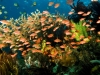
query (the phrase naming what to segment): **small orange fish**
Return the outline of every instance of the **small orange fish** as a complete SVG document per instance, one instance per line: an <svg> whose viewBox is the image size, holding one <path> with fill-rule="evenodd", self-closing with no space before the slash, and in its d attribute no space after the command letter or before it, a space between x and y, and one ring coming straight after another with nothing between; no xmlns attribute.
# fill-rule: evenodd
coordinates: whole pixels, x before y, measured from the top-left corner
<svg viewBox="0 0 100 75"><path fill-rule="evenodd" d="M58 8L60 5L61 4L57 3L54 5L54 8Z"/></svg>
<svg viewBox="0 0 100 75"><path fill-rule="evenodd" d="M73 0L66 0L66 3L70 5L74 4L73 3Z"/></svg>
<svg viewBox="0 0 100 75"><path fill-rule="evenodd" d="M36 34L40 32L40 30L36 30L35 32Z"/></svg>
<svg viewBox="0 0 100 75"><path fill-rule="evenodd" d="M90 11L88 11L87 14L88 15L92 12Z"/></svg>
<svg viewBox="0 0 100 75"><path fill-rule="evenodd" d="M49 12L47 11L43 11L42 14L49 14Z"/></svg>
<svg viewBox="0 0 100 75"><path fill-rule="evenodd" d="M70 21L66 19L61 21L63 22L61 23L68 25L69 25Z"/></svg>
<svg viewBox="0 0 100 75"><path fill-rule="evenodd" d="M100 35L100 31L96 32L99 34L97 35Z"/></svg>
<svg viewBox="0 0 100 75"><path fill-rule="evenodd" d="M32 50L32 53L37 53L35 52L42 53L42 51L40 50L35 49L37 50Z"/></svg>
<svg viewBox="0 0 100 75"><path fill-rule="evenodd" d="M40 47L40 44L34 44L31 46L37 49L41 48Z"/></svg>
<svg viewBox="0 0 100 75"><path fill-rule="evenodd" d="M85 18L81 18L80 21L86 20L85 19Z"/></svg>
<svg viewBox="0 0 100 75"><path fill-rule="evenodd" d="M19 48L18 50L23 51L24 49L23 48Z"/></svg>
<svg viewBox="0 0 100 75"><path fill-rule="evenodd" d="M54 35L55 34L50 34L49 33L48 38L52 38Z"/></svg>
<svg viewBox="0 0 100 75"><path fill-rule="evenodd" d="M80 41L80 44L85 44L87 42L83 41Z"/></svg>
<svg viewBox="0 0 100 75"><path fill-rule="evenodd" d="M18 30L15 30L13 33L16 35L20 35L22 33Z"/></svg>
<svg viewBox="0 0 100 75"><path fill-rule="evenodd" d="M40 30L45 31L48 29L45 27Z"/></svg>
<svg viewBox="0 0 100 75"><path fill-rule="evenodd" d="M74 12L71 11L67 14L71 15L75 13Z"/></svg>
<svg viewBox="0 0 100 75"><path fill-rule="evenodd" d="M52 30L55 31L60 27L56 27Z"/></svg>
<svg viewBox="0 0 100 75"><path fill-rule="evenodd" d="M92 26L89 24L84 25L87 27L88 27Z"/></svg>
<svg viewBox="0 0 100 75"><path fill-rule="evenodd" d="M46 42L47 45L50 45L52 43L50 42Z"/></svg>
<svg viewBox="0 0 100 75"><path fill-rule="evenodd" d="M92 31L94 31L96 29L93 27L89 29Z"/></svg>
<svg viewBox="0 0 100 75"><path fill-rule="evenodd" d="M22 37L18 40L22 42L28 41L25 39L27 38Z"/></svg>
<svg viewBox="0 0 100 75"><path fill-rule="evenodd" d="M61 48L66 48L66 44L64 44L59 47Z"/></svg>
<svg viewBox="0 0 100 75"><path fill-rule="evenodd" d="M28 45L29 43L30 42L26 41L22 44L24 45Z"/></svg>
<svg viewBox="0 0 100 75"><path fill-rule="evenodd" d="M26 50L22 52L22 56L25 57L26 55L27 50L26 52Z"/></svg>
<svg viewBox="0 0 100 75"><path fill-rule="evenodd" d="M37 44L38 44L42 41L42 37L38 38L35 42Z"/></svg>
<svg viewBox="0 0 100 75"><path fill-rule="evenodd" d="M52 6L54 3L55 2L49 2L48 6Z"/></svg>
<svg viewBox="0 0 100 75"><path fill-rule="evenodd" d="M76 13L80 15L84 13L83 11L79 11L80 12Z"/></svg>
<svg viewBox="0 0 100 75"><path fill-rule="evenodd" d="M6 20L0 20L0 23L8 25L11 25L9 24L11 23Z"/></svg>
<svg viewBox="0 0 100 75"><path fill-rule="evenodd" d="M29 34L31 35L29 36L33 37L37 35L36 33Z"/></svg>
<svg viewBox="0 0 100 75"><path fill-rule="evenodd" d="M87 13L83 13L82 16L87 16Z"/></svg>
<svg viewBox="0 0 100 75"><path fill-rule="evenodd" d="M43 22L45 22L46 18L45 16L42 16L40 19L41 24Z"/></svg>
<svg viewBox="0 0 100 75"><path fill-rule="evenodd" d="M56 22L61 22L62 20L59 16L57 19L56 17Z"/></svg>
<svg viewBox="0 0 100 75"><path fill-rule="evenodd" d="M100 39L95 39L97 40L95 41L100 43Z"/></svg>
<svg viewBox="0 0 100 75"><path fill-rule="evenodd" d="M17 53L15 53L11 55L12 58L16 57Z"/></svg>
<svg viewBox="0 0 100 75"><path fill-rule="evenodd" d="M100 22L100 20L97 20L99 21L95 22L99 24Z"/></svg>
<svg viewBox="0 0 100 75"><path fill-rule="evenodd" d="M66 30L63 32L67 35L71 35L72 33L70 31Z"/></svg>
<svg viewBox="0 0 100 75"><path fill-rule="evenodd" d="M5 45L5 44L0 44L0 49L6 46Z"/></svg>
<svg viewBox="0 0 100 75"><path fill-rule="evenodd" d="M72 46L72 48L77 49L79 47L77 46Z"/></svg>
<svg viewBox="0 0 100 75"><path fill-rule="evenodd" d="M57 39L54 40L54 42L59 43L57 42L61 42L61 40L57 38Z"/></svg>
<svg viewBox="0 0 100 75"><path fill-rule="evenodd" d="M72 45L73 45L77 44L74 42L69 43Z"/></svg>

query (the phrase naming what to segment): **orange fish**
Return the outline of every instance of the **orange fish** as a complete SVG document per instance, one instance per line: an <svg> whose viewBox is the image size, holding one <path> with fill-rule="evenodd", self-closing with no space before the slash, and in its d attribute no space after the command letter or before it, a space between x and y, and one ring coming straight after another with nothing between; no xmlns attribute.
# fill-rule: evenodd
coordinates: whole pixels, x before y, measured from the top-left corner
<svg viewBox="0 0 100 75"><path fill-rule="evenodd" d="M20 35L22 33L18 30L15 30L13 33L16 35Z"/></svg>
<svg viewBox="0 0 100 75"><path fill-rule="evenodd" d="M66 48L66 44L64 44L59 47L61 48Z"/></svg>
<svg viewBox="0 0 100 75"><path fill-rule="evenodd" d="M26 50L22 52L22 56L26 56L26 52L28 52Z"/></svg>
<svg viewBox="0 0 100 75"><path fill-rule="evenodd" d="M42 53L41 50L39 50L35 49L37 50L32 50L32 53L37 53L35 52Z"/></svg>
<svg viewBox="0 0 100 75"><path fill-rule="evenodd" d="M54 35L55 34L50 34L49 33L48 38L52 38Z"/></svg>
<svg viewBox="0 0 100 75"><path fill-rule="evenodd" d="M31 35L29 36L33 37L37 35L36 33L29 34Z"/></svg>
<svg viewBox="0 0 100 75"><path fill-rule="evenodd" d="M96 32L99 34L97 35L100 35L100 31Z"/></svg>
<svg viewBox="0 0 100 75"><path fill-rule="evenodd" d="M70 15L74 14L74 12L70 11L72 12L67 13Z"/></svg>
<svg viewBox="0 0 100 75"><path fill-rule="evenodd" d="M77 46L72 46L72 48L77 49L79 47Z"/></svg>
<svg viewBox="0 0 100 75"><path fill-rule="evenodd" d="M23 48L19 48L18 50L23 51L24 49Z"/></svg>
<svg viewBox="0 0 100 75"><path fill-rule="evenodd" d="M0 20L0 23L8 25L11 25L9 24L11 23L6 20Z"/></svg>
<svg viewBox="0 0 100 75"><path fill-rule="evenodd" d="M63 22L62 23L67 25L67 27L70 23L70 21L66 19L61 21Z"/></svg>
<svg viewBox="0 0 100 75"><path fill-rule="evenodd" d="M84 25L87 27L88 27L92 26L89 24Z"/></svg>
<svg viewBox="0 0 100 75"><path fill-rule="evenodd" d="M80 21L86 20L85 19L85 18L81 18Z"/></svg>
<svg viewBox="0 0 100 75"><path fill-rule="evenodd" d="M80 41L80 44L85 44L87 42L83 41Z"/></svg>
<svg viewBox="0 0 100 75"><path fill-rule="evenodd" d="M48 45L52 43L50 42L46 42L47 45L48 43Z"/></svg>
<svg viewBox="0 0 100 75"><path fill-rule="evenodd" d="M54 5L54 8L58 8L60 5L61 4L57 3Z"/></svg>
<svg viewBox="0 0 100 75"><path fill-rule="evenodd" d="M38 38L35 42L37 44L38 44L42 41L42 37Z"/></svg>
<svg viewBox="0 0 100 75"><path fill-rule="evenodd" d="M45 22L46 18L45 16L42 16L40 19L41 24L43 22Z"/></svg>
<svg viewBox="0 0 100 75"><path fill-rule="evenodd" d="M94 31L96 29L93 27L89 29L92 31Z"/></svg>
<svg viewBox="0 0 100 75"><path fill-rule="evenodd" d="M100 39L96 39L96 42L100 43Z"/></svg>
<svg viewBox="0 0 100 75"><path fill-rule="evenodd" d="M54 3L55 2L49 2L48 6L52 6Z"/></svg>
<svg viewBox="0 0 100 75"><path fill-rule="evenodd" d="M12 58L16 57L17 53L15 53L11 55Z"/></svg>
<svg viewBox="0 0 100 75"><path fill-rule="evenodd" d="M87 13L83 13L82 16L87 16Z"/></svg>
<svg viewBox="0 0 100 75"><path fill-rule="evenodd" d="M28 41L25 39L27 38L22 37L18 40L22 42Z"/></svg>
<svg viewBox="0 0 100 75"><path fill-rule="evenodd" d="M80 12L76 13L80 15L84 13L83 11L79 11Z"/></svg>
<svg viewBox="0 0 100 75"><path fill-rule="evenodd" d="M90 11L88 11L87 14L88 15L92 12Z"/></svg>
<svg viewBox="0 0 100 75"><path fill-rule="evenodd" d="M0 44L0 49L6 46L5 45L5 44Z"/></svg>
<svg viewBox="0 0 100 75"><path fill-rule="evenodd" d="M70 5L74 4L73 3L73 0L66 0L66 3Z"/></svg>
<svg viewBox="0 0 100 75"><path fill-rule="evenodd" d="M61 42L61 40L57 38L57 39L54 40L54 42L59 43L57 42Z"/></svg>
<svg viewBox="0 0 100 75"><path fill-rule="evenodd" d="M40 30L45 31L48 29L45 27Z"/></svg>
<svg viewBox="0 0 100 75"><path fill-rule="evenodd" d="M41 48L40 47L40 44L34 44L31 46L37 49Z"/></svg>
<svg viewBox="0 0 100 75"><path fill-rule="evenodd" d="M72 45L73 45L77 44L74 42L69 43Z"/></svg>
<svg viewBox="0 0 100 75"><path fill-rule="evenodd" d="M99 20L95 23L100 23L100 20Z"/></svg>
<svg viewBox="0 0 100 75"><path fill-rule="evenodd" d="M30 43L27 41L22 44L24 45L28 45Z"/></svg>
<svg viewBox="0 0 100 75"><path fill-rule="evenodd" d="M56 27L52 30L55 31L60 27Z"/></svg>
<svg viewBox="0 0 100 75"><path fill-rule="evenodd" d="M63 32L67 35L71 35L72 33L70 31L66 30Z"/></svg>
<svg viewBox="0 0 100 75"><path fill-rule="evenodd" d="M49 14L49 12L47 11L43 11L42 14Z"/></svg>

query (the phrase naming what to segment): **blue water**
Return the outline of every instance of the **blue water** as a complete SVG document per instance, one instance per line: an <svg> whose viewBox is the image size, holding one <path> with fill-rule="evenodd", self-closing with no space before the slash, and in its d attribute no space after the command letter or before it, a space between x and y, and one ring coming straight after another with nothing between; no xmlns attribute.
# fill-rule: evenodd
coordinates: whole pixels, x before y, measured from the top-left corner
<svg viewBox="0 0 100 75"><path fill-rule="evenodd" d="M41 12L45 10L47 10L51 13L55 13L55 15L58 11L60 14L65 14L67 16L69 11L72 9L70 7L67 3L66 5L66 0L4 0L0 0L0 6L1 4L0 9L2 12L1 16L0 14L0 19L4 19L4 16L8 17L6 19L12 18L12 17L16 19L17 18L21 15L20 12L23 13L25 13L30 14L30 13L35 11L37 9L41 11ZM54 6L49 7L48 4L50 1L54 2L55 3L60 3L60 6L59 7L55 9ZM83 1L85 4L86 5L91 1L89 0L80 0ZM33 2L36 2L36 6L32 6ZM18 5L19 6L14 6L14 3L17 3ZM5 6L5 9L1 9L2 6ZM4 10L5 11L9 12L6 14L4 14ZM74 1L77 2L77 0Z"/></svg>

